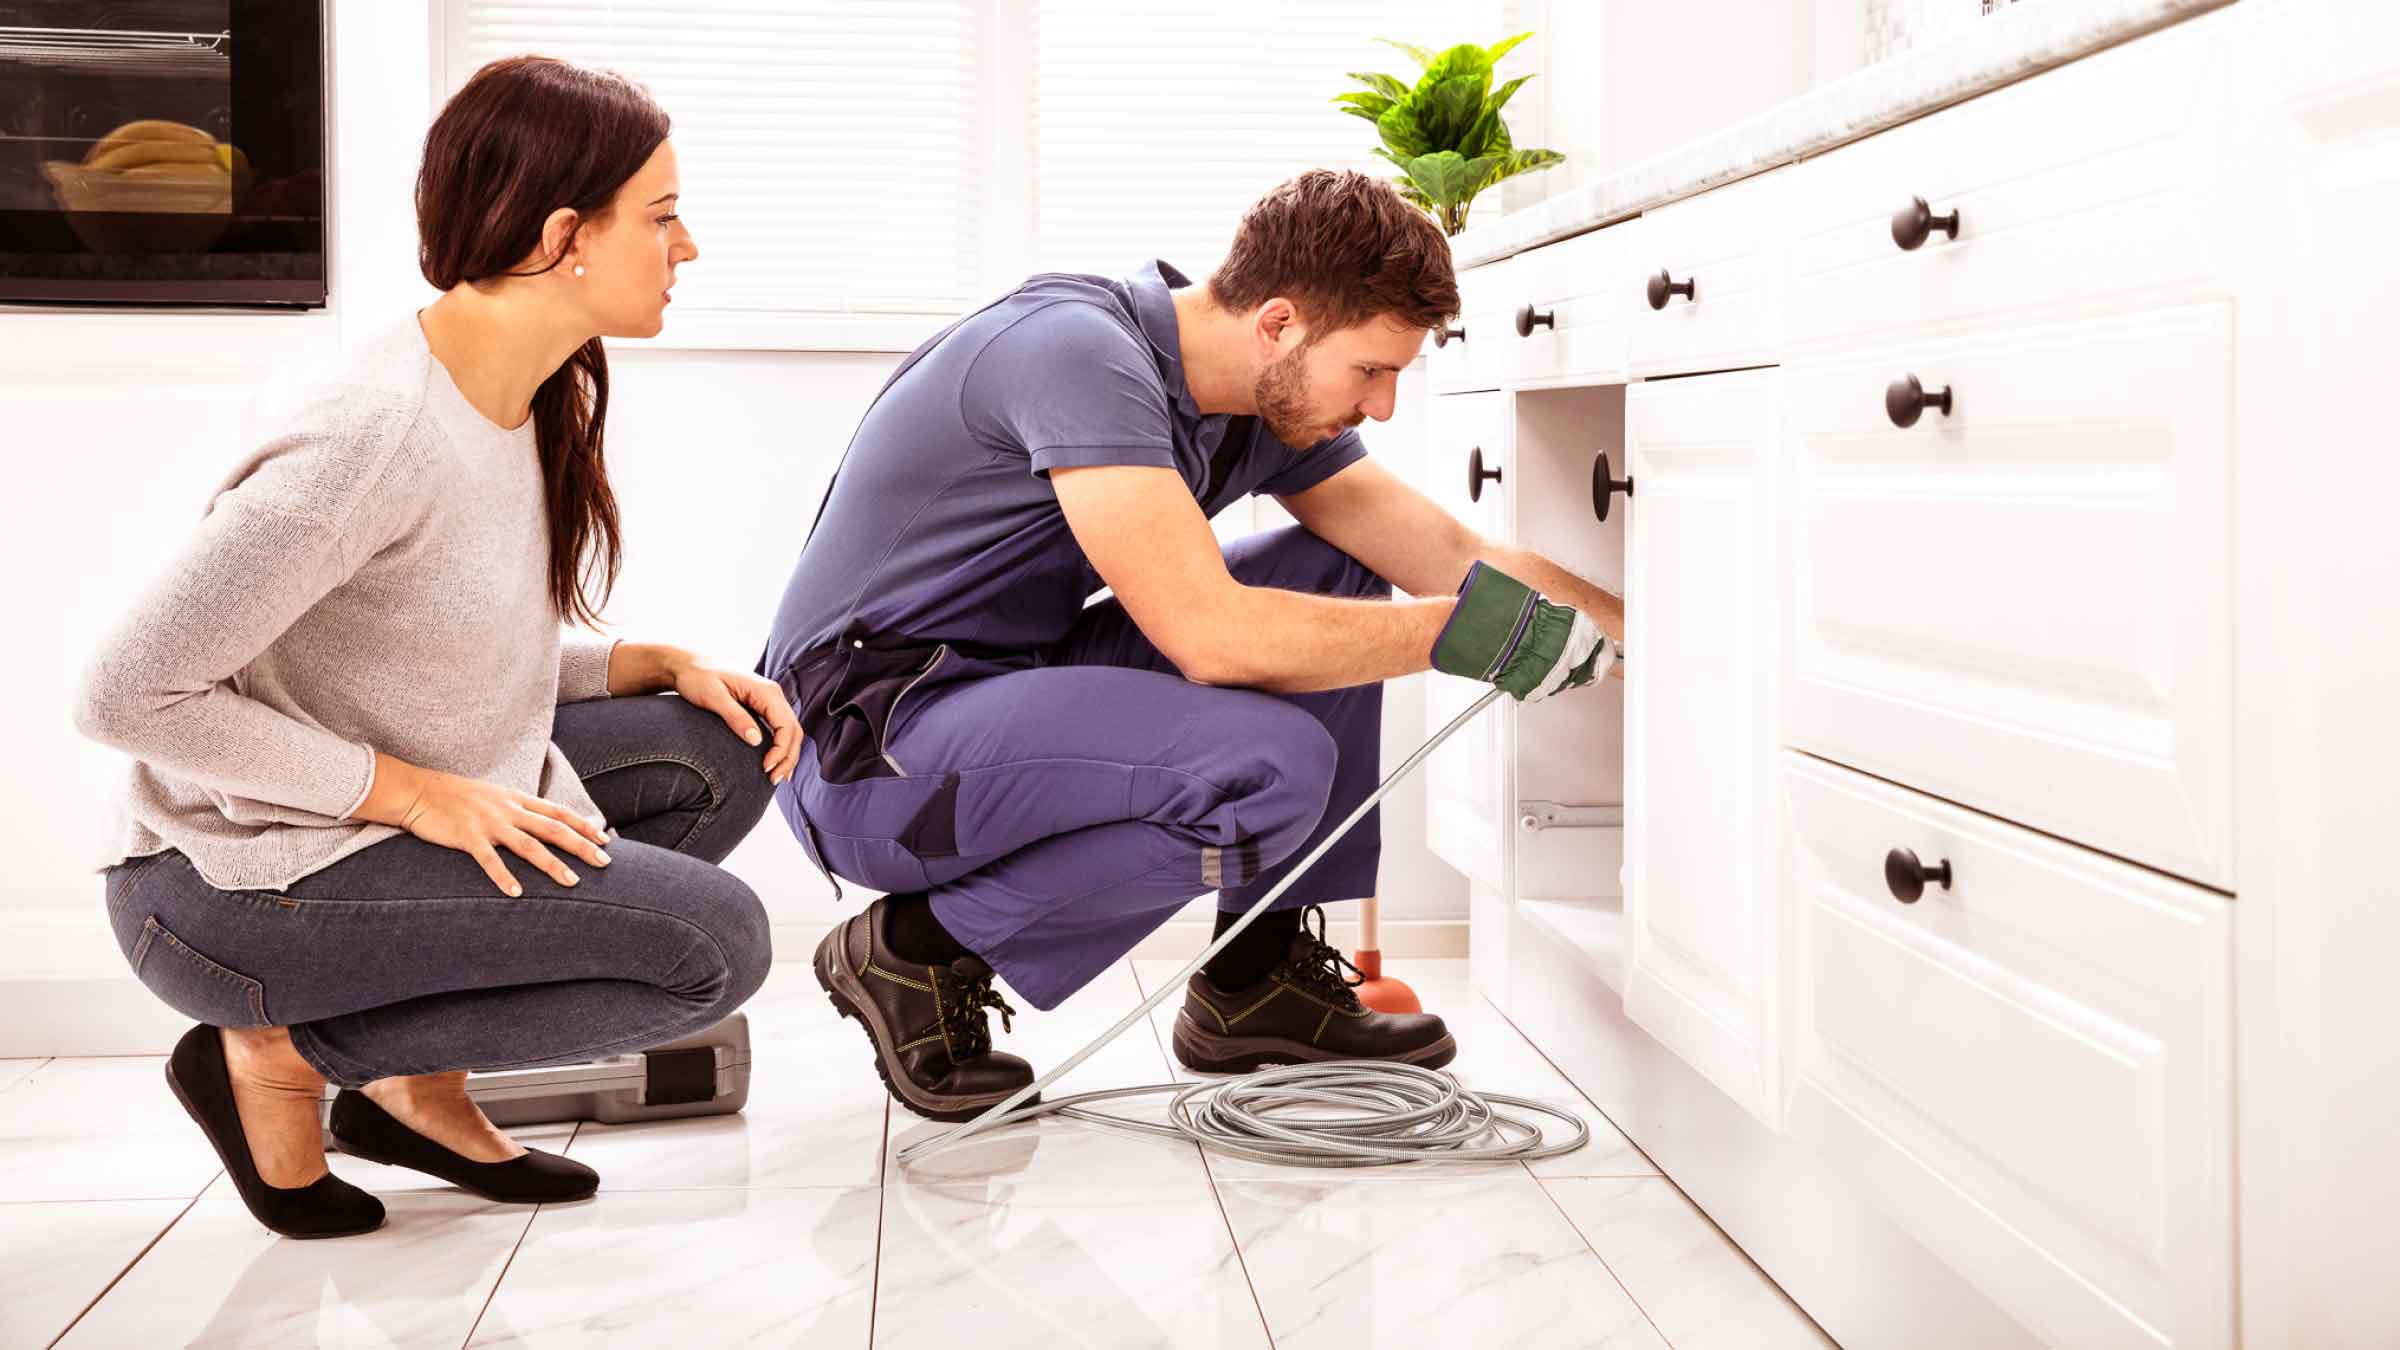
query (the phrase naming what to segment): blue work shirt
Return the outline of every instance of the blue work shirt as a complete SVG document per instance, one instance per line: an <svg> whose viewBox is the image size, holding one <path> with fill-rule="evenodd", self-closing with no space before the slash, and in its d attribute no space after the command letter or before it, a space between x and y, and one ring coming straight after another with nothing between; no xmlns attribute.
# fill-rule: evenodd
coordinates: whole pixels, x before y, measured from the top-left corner
<svg viewBox="0 0 2400 1350"><path fill-rule="evenodd" d="M1244 494L1294 494L1316 485L1366 454L1354 429L1298 451L1274 437L1256 416L1200 413L1187 386L1171 289L1191 284L1176 268L1156 260L1124 279L1058 273L1038 275L919 349L860 423L819 520L787 585L758 670L772 678L806 652L857 628L891 641L960 643L1031 653L1064 638L1102 582L1073 536L1047 476L1052 468L1120 464L1174 468L1210 517Z"/></svg>

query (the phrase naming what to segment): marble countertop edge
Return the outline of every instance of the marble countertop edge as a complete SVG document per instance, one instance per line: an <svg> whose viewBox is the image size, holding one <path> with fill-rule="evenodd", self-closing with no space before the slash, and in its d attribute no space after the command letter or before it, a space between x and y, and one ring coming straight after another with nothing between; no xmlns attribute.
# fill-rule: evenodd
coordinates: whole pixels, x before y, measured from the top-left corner
<svg viewBox="0 0 2400 1350"><path fill-rule="evenodd" d="M1465 231L1451 239L1455 266L1466 268L1624 220L1692 195L1812 156L2231 3L2237 0L2114 0L2079 8L2027 0L1931 46L1910 50L1787 100L1741 122L1625 168L1598 183L1570 190Z"/></svg>

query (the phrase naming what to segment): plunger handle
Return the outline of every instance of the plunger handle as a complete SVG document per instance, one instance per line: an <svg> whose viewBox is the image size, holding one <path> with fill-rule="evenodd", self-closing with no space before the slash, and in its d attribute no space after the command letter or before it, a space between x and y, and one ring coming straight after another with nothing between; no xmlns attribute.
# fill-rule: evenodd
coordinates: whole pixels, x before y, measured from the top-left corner
<svg viewBox="0 0 2400 1350"><path fill-rule="evenodd" d="M1371 896L1361 901L1358 946L1364 951L1379 951L1380 905L1379 897Z"/></svg>

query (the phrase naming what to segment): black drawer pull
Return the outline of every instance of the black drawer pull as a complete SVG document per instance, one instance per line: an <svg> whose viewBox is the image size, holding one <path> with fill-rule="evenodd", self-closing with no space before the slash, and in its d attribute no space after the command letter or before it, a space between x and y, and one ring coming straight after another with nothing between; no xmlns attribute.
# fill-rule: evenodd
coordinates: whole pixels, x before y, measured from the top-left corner
<svg viewBox="0 0 2400 1350"><path fill-rule="evenodd" d="M1554 311L1536 311L1530 302L1521 306L1515 313L1515 327L1519 337L1530 337L1533 329L1538 326L1555 328L1554 319Z"/></svg>
<svg viewBox="0 0 2400 1350"><path fill-rule="evenodd" d="M1955 209L1942 216L1935 216L1923 197L1912 197L1910 204L1895 212L1891 220L1891 231L1894 241L1901 249L1912 251L1922 246L1934 229L1942 230L1954 241L1960 229L1960 212Z"/></svg>
<svg viewBox="0 0 2400 1350"><path fill-rule="evenodd" d="M1668 271L1663 270L1650 277L1647 283L1647 299L1653 310L1663 310L1671 296L1679 294L1688 299L1696 299L1696 278L1691 278L1679 283L1675 282Z"/></svg>
<svg viewBox="0 0 2400 1350"><path fill-rule="evenodd" d="M1434 343L1437 348L1446 346L1447 342L1454 339L1463 343L1466 337L1466 329L1462 326L1445 326L1436 328L1434 334Z"/></svg>
<svg viewBox="0 0 2400 1350"><path fill-rule="evenodd" d="M1893 896L1903 904L1913 904L1919 900L1928 881L1938 882L1945 891L1952 887L1952 870L1950 862L1945 858L1935 867L1927 869L1910 849L1894 848L1887 855L1885 862L1885 880Z"/></svg>
<svg viewBox="0 0 2400 1350"><path fill-rule="evenodd" d="M1893 382L1887 387L1885 405L1888 416L1897 427L1907 428L1916 424L1925 408L1930 405L1947 417L1953 410L1952 387L1944 386L1936 393L1928 394L1914 373Z"/></svg>
<svg viewBox="0 0 2400 1350"><path fill-rule="evenodd" d="M1471 450L1468 462L1468 490L1470 501L1479 501L1483 482L1487 479L1497 482L1503 479L1502 469L1496 467L1485 469L1480 446Z"/></svg>
<svg viewBox="0 0 2400 1350"><path fill-rule="evenodd" d="M1592 505L1596 518L1603 523L1608 520L1613 492L1621 491L1630 499L1634 491L1634 482L1630 476L1622 480L1613 479L1611 460L1606 451L1596 454L1592 470L1591 487Z"/></svg>

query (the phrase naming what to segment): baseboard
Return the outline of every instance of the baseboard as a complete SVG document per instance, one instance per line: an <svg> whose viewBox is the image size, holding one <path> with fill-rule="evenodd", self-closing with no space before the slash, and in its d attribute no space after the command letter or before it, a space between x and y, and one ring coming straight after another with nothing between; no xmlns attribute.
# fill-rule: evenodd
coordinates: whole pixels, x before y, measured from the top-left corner
<svg viewBox="0 0 2400 1350"><path fill-rule="evenodd" d="M189 1023L146 991L126 968L104 916L68 911L0 909L0 934L7 938L6 969L0 971L0 1058L165 1055ZM1463 919L1387 920L1382 926L1382 951L1387 958L1462 958L1467 955L1468 925ZM1176 920L1149 935L1130 954L1133 959L1191 959L1207 947L1212 931L1206 922ZM777 961L808 960L827 927L823 923L793 922L770 925ZM1356 923L1336 920L1328 924L1328 939L1347 955L1356 951Z"/></svg>

